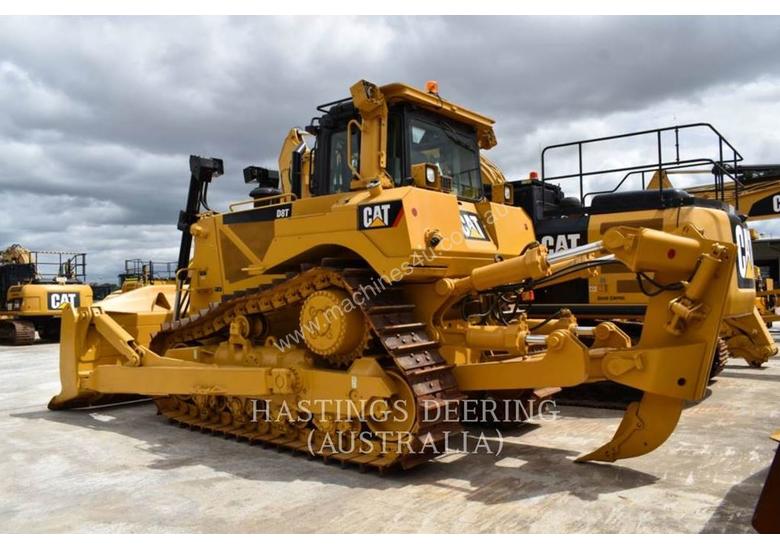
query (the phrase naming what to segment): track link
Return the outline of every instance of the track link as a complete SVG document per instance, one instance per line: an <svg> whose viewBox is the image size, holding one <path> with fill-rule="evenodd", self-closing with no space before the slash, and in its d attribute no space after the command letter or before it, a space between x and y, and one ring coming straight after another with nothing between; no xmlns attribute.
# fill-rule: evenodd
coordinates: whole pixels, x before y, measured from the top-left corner
<svg viewBox="0 0 780 550"><path fill-rule="evenodd" d="M387 454L345 453L320 453L321 459L382 471L399 466L406 469L427 461L444 449L444 441L448 433L461 431L460 425L451 420L463 396L459 393L452 369L439 352L439 344L428 336L425 325L416 318L414 304L405 303L401 287L389 287L370 296L365 292L363 304L353 301L364 313L374 344L371 354L387 369L399 375L408 385L414 396L417 416L412 447L425 452ZM332 287L341 288L353 296L376 281L374 272L364 266L333 259L324 259L319 267L301 266L301 273L288 275L282 282L229 296L185 318L165 324L152 340L151 348L159 354L175 345L195 343L199 340L218 334L238 315L275 313L302 303L303 299L314 291ZM171 396L156 400L159 412L181 426L222 435L251 443L271 445L309 454L310 427L296 427L290 430L268 429L217 408L206 413L192 401Z"/></svg>
<svg viewBox="0 0 780 550"><path fill-rule="evenodd" d="M713 363L708 381L712 382L714 378L722 372L725 368L730 355L726 341L722 338L718 338L715 355L713 361Z"/></svg>
<svg viewBox="0 0 780 550"><path fill-rule="evenodd" d="M5 320L0 322L0 342L12 345L29 345L34 343L35 339L35 328L32 322L21 320Z"/></svg>

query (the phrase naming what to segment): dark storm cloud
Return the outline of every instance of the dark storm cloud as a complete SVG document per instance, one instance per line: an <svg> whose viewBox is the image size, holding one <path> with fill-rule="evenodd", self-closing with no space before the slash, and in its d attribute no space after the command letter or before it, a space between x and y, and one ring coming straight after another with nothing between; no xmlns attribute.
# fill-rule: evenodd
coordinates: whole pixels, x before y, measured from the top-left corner
<svg viewBox="0 0 780 550"><path fill-rule="evenodd" d="M219 206L246 196L239 170L248 163L273 165L288 128L307 124L319 103L346 96L350 84L363 77L378 82L403 81L420 86L430 78L439 79L443 95L495 118L500 146L491 154L511 177L536 167L541 144L669 123L674 119L710 115L723 120L740 139L739 148L770 162L779 138L764 133L757 117L776 115L780 86L780 18L516 18L174 18L2 18L0 24L0 195L7 213L0 225L0 247L13 241L46 248L82 248L90 252L90 272L103 279L111 279L125 256L175 255L176 233L172 226L186 194L188 154L223 156L228 173L212 186L212 202Z"/></svg>
<svg viewBox="0 0 780 550"><path fill-rule="evenodd" d="M447 83L469 99L480 100L485 109L503 113L509 110L530 121L545 121L638 108L667 98L685 96L718 84L753 79L763 74L776 74L780 66L780 58L776 54L780 41L780 18L699 18L689 17L667 18L598 18L508 18L448 19L440 24L432 54L419 57L409 64L414 72L424 72L425 68L453 76Z"/></svg>

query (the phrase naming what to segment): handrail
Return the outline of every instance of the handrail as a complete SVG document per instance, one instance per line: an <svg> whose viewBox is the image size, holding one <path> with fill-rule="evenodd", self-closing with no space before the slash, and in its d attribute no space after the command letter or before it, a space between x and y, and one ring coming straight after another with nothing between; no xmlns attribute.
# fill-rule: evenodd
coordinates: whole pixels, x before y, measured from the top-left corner
<svg viewBox="0 0 780 550"><path fill-rule="evenodd" d="M278 205L275 203L271 203L263 205L257 205L256 203L264 201L276 201L280 199L289 197L292 201L298 200L297 194L289 192L290 193L280 193L280 194L267 197L257 198L253 198L235 202L228 205L228 210L231 212L235 212L234 207L250 203L255 204L255 207L248 210L260 209Z"/></svg>
<svg viewBox="0 0 780 550"><path fill-rule="evenodd" d="M174 307L173 316L173 320L179 320L187 310L189 306L190 289L188 285L186 290L184 286L187 279L187 275L181 276L196 269L188 266L177 270L175 275L176 277L176 286Z"/></svg>
<svg viewBox="0 0 780 550"><path fill-rule="evenodd" d="M119 279L125 279L140 278L145 276L152 280L167 280L174 279L177 266L177 261L164 261L144 260L140 258L125 259L125 265L124 272L119 274Z"/></svg>
<svg viewBox="0 0 780 550"><path fill-rule="evenodd" d="M725 198L723 175L727 174L736 184L735 199L737 210L739 206L739 188L742 183L738 175L738 163L743 160L742 156L730 142L716 129L709 123L700 122L633 132L550 145L543 148L541 155L541 179L545 182L578 178L581 203L589 196L604 192L584 192L584 177L625 172L629 172L611 192L616 192L632 173L643 173L653 170L661 171L668 167L684 167L700 165L707 163L720 168L714 175L717 196L718 192ZM657 157L654 162L600 170L583 171L583 145L613 141L646 135L656 135ZM717 161L713 158L681 158L680 134L683 129L704 128L716 135L718 142L718 150ZM549 169L546 157L548 151L576 146L578 158L578 171L566 174L550 176L546 173ZM663 135L670 132L674 132L674 160L664 159L663 148ZM664 185L659 185L660 193Z"/></svg>
<svg viewBox="0 0 780 550"><path fill-rule="evenodd" d="M67 255L72 256L85 255L85 252L65 251L61 251L57 250L53 251L41 250L30 250L29 252L32 254L60 255Z"/></svg>
<svg viewBox="0 0 780 550"><path fill-rule="evenodd" d="M721 164L711 159L694 159L689 163L681 164L678 168L690 168L698 166L715 166L725 173L735 185L735 187L744 188L744 182L736 178L728 171L730 164ZM584 194L582 199L583 203L587 197L616 192L630 177L638 174L642 174L642 189L645 190L645 174L655 172L659 169L655 167L640 170L636 170L626 173L617 185L613 188L609 190L597 191L592 191ZM663 170L667 173L684 173L674 169L670 170ZM712 173L709 171L697 171L697 173Z"/></svg>
<svg viewBox="0 0 780 550"><path fill-rule="evenodd" d="M34 265L35 272L38 279L65 277L82 282L86 281L86 253L82 252L30 250L30 263ZM57 268L50 271L49 268Z"/></svg>
<svg viewBox="0 0 780 550"><path fill-rule="evenodd" d="M571 146L580 144L584 144L607 141L642 135L647 135L655 133L675 130L679 131L684 129L696 127L705 127L711 129L732 151L736 151L736 149L711 124L704 122L700 122L659 128L601 137L597 138L593 138L546 146L542 151L542 158L547 150ZM744 160L740 154L738 160ZM556 178L547 178L551 180Z"/></svg>

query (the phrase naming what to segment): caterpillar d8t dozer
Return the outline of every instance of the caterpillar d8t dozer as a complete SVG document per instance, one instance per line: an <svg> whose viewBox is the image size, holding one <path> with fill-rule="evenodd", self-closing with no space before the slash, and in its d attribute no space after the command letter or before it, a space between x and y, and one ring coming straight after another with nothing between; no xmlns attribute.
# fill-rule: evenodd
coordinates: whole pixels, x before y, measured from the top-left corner
<svg viewBox="0 0 780 550"><path fill-rule="evenodd" d="M749 206L754 213L758 195L750 192L760 184L746 185L740 180L747 173L739 163L743 158L714 127L704 122L552 145L544 148L541 157L542 175L532 173L530 179L508 183L504 191L514 204L524 208L532 218L539 241L555 253L600 240L615 226L642 227L671 232L686 226L696 227L707 238L734 243L738 250L736 284L741 289L753 288L757 283L752 251L752 235L739 208ZM632 270L623 264L616 262L591 271L583 270L575 277L536 290L531 311L541 315L553 315L562 310L571 310L581 321L620 320L620 327L637 339L650 297L666 289L645 272ZM759 367L778 351L757 307L738 315L730 313L724 317L714 371L723 367L729 354ZM626 164L614 159L603 160L604 150L625 150L625 145L638 143L652 144L652 156ZM705 177L715 180L682 189L673 187L670 179ZM762 180L761 197L772 191L770 183ZM561 169L572 156L575 171ZM697 148L702 142L713 145L707 152ZM752 199L740 200L741 193Z"/></svg>
<svg viewBox="0 0 780 550"><path fill-rule="evenodd" d="M31 251L15 243L0 253L0 343L16 345L33 344L37 331L42 340L55 342L59 339L62 308L66 303L76 307L92 305L92 289L85 281L85 253L51 251Z"/></svg>
<svg viewBox="0 0 780 550"><path fill-rule="evenodd" d="M482 181L493 168L478 153L497 144L490 119L441 98L432 83L426 92L398 83L380 87L362 80L350 88L350 97L318 107L321 114L304 130L293 129L282 144L278 171L247 166L244 180L255 185L249 199L218 213L208 208L207 186L224 171L221 159L191 157L188 202L178 221L182 236L176 287L145 286L97 306L65 309L60 361L62 390L49 404L51 410L87 406L123 393L153 396L161 414L182 426L316 454L326 459L378 469L413 466L445 450L447 434L462 433L458 412L503 398L531 400L548 389L609 380L644 391L642 399L630 405L613 439L580 460L612 461L648 453L664 442L676 426L685 401L704 397L720 327L724 319L749 314L756 294L752 286L741 284L728 216L714 210L708 236L690 223L668 231L614 225L598 241L556 254L536 242L532 220L524 210L504 203L504 194L494 191L492 201L484 199ZM645 324L637 344L611 321L583 327L571 314L553 319L528 315L527 297L535 288L577 276L580 270L616 262L637 273L651 273L659 292L648 298ZM312 147L305 134L317 136Z"/></svg>

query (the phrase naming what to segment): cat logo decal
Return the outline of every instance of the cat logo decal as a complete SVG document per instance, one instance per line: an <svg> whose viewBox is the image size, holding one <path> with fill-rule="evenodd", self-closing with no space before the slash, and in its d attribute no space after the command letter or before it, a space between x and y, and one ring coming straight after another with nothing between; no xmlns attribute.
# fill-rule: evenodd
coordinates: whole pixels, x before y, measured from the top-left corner
<svg viewBox="0 0 780 550"><path fill-rule="evenodd" d="M398 225L403 217L403 209L401 201L392 201L394 202L376 203L358 206L358 229L363 230L380 229L399 226Z"/></svg>

